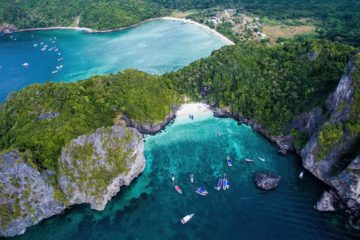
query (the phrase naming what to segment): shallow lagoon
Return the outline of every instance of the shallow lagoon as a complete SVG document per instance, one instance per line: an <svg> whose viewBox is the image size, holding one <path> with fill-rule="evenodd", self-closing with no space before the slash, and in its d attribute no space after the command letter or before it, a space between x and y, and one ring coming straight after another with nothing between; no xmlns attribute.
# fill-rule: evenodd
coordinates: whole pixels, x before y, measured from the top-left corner
<svg viewBox="0 0 360 240"><path fill-rule="evenodd" d="M32 31L0 36L0 101L4 101L6 97L10 92L19 90L24 87L33 83L42 83L48 81L72 81L84 79L97 74L113 73L129 68L134 68L154 74L160 74L178 69L196 60L210 55L212 51L228 44L225 40L197 25L173 20L160 19L146 22L134 27L124 30L106 33L88 33L79 31L65 30ZM29 63L28 68L21 65L25 63Z"/></svg>
<svg viewBox="0 0 360 240"><path fill-rule="evenodd" d="M240 125L232 119L221 119L213 117L211 112L194 113L195 117L192 121L185 115L179 117L161 133L146 137L145 148L146 168L142 175L129 187L119 193L107 206L103 212L91 211L87 205L77 206L63 214L44 221L28 230L26 234L15 239L47 239L51 240L90 239L236 239L351 239L360 237L359 233L349 227L343 215L323 214L314 210L313 205L326 187L319 181L306 172L302 181L297 177L302 169L299 159L292 155L286 156L278 155L276 148L246 125ZM254 171L272 171L283 176L279 186L275 191L265 192L257 189L253 182ZM223 173L228 173L232 186L226 191L215 191L214 186ZM183 195L178 195L170 178L170 173L175 173L177 183L183 188ZM195 186L203 186L210 192L206 198L194 193ZM195 212L194 218L184 226L179 222L182 216ZM233 164L231 168L226 165L226 155L232 156ZM195 176L195 184L190 184L189 175L192 171ZM254 164L245 163L244 158L254 159ZM258 156L265 158L265 162L256 160Z"/></svg>

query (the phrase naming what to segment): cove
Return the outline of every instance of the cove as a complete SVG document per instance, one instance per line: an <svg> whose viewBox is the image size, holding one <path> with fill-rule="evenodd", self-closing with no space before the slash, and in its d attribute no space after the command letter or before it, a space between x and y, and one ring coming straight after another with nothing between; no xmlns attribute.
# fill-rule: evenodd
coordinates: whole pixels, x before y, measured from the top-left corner
<svg viewBox="0 0 360 240"><path fill-rule="evenodd" d="M319 181L306 172L302 181L298 177L301 167L300 159L293 155L283 156L277 154L277 148L246 125L239 125L235 120L214 118L212 112L203 107L190 107L182 110L172 124L163 131L153 136L145 136L145 155L147 162L146 170L127 188L123 189L107 206L103 212L91 211L88 205L81 205L68 210L62 215L56 216L28 229L25 234L13 239L34 239L65 240L78 239L251 239L354 239L360 237L360 234L347 225L346 220L342 215L318 213L312 207L326 187ZM282 176L278 189L266 193L256 188L253 181L254 171L272 171ZM216 191L214 187L218 178L227 173L232 185L228 191ZM183 195L179 195L175 190L170 177L171 172L175 174L177 183L182 187ZM206 198L194 193L195 186L203 186L210 192ZM195 213L194 218L184 226L179 221L185 214ZM226 155L232 156L233 164L231 168L226 165ZM189 179L189 173L194 173L195 179L194 186ZM252 164L244 163L244 158L255 159ZM265 162L257 161L258 156L265 158ZM194 114L194 120L189 119L188 114Z"/></svg>
<svg viewBox="0 0 360 240"><path fill-rule="evenodd" d="M0 36L0 101L4 101L7 95L11 92L19 90L27 85L49 81L74 81L84 79L99 74L114 73L129 68L133 68L154 74L161 74L178 69L200 58L209 56L212 51L228 44L226 40L198 25L175 20L159 19L145 22L137 26L122 30L105 33L89 33L71 30L53 30L24 32ZM22 66L26 62L29 66Z"/></svg>

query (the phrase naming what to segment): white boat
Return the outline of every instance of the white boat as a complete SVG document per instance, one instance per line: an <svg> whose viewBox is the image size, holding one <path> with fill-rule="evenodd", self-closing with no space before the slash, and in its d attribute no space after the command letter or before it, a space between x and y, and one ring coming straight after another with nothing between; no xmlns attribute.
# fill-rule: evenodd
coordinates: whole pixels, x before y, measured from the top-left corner
<svg viewBox="0 0 360 240"><path fill-rule="evenodd" d="M45 51L46 49L44 46L41 50L41 51Z"/></svg>
<svg viewBox="0 0 360 240"><path fill-rule="evenodd" d="M40 45L43 45L45 43L41 42Z"/></svg>
<svg viewBox="0 0 360 240"><path fill-rule="evenodd" d="M205 188L201 187L198 187L195 192L199 194L199 195L206 196L207 196L208 192Z"/></svg>
<svg viewBox="0 0 360 240"><path fill-rule="evenodd" d="M21 65L24 67L28 67L29 65L30 64L26 62Z"/></svg>
<svg viewBox="0 0 360 240"><path fill-rule="evenodd" d="M59 58L58 61L62 61L63 59L64 58Z"/></svg>
<svg viewBox="0 0 360 240"><path fill-rule="evenodd" d="M181 223L184 224L191 220L194 215L194 214L195 213L184 216L181 220Z"/></svg>
<svg viewBox="0 0 360 240"><path fill-rule="evenodd" d="M52 71L52 74L54 74L58 72L59 71L56 70Z"/></svg>
<svg viewBox="0 0 360 240"><path fill-rule="evenodd" d="M33 47L37 47L39 45L37 44L33 44Z"/></svg>
<svg viewBox="0 0 360 240"><path fill-rule="evenodd" d="M56 52L60 49L57 48L55 48L54 51Z"/></svg>
<svg viewBox="0 0 360 240"><path fill-rule="evenodd" d="M63 65L60 65L55 67L58 69L64 68L63 67Z"/></svg>
<svg viewBox="0 0 360 240"><path fill-rule="evenodd" d="M265 159L261 157L258 157L259 160L265 162Z"/></svg>
<svg viewBox="0 0 360 240"><path fill-rule="evenodd" d="M245 161L246 162L250 163L254 161L251 159L246 158Z"/></svg>
<svg viewBox="0 0 360 240"><path fill-rule="evenodd" d="M304 174L304 171L301 171L299 175L299 179L302 179Z"/></svg>
<svg viewBox="0 0 360 240"><path fill-rule="evenodd" d="M192 183L194 183L194 176L191 172L190 177L191 184Z"/></svg>
<svg viewBox="0 0 360 240"><path fill-rule="evenodd" d="M232 165L232 161L228 155L227 157L227 164L230 168Z"/></svg>
<svg viewBox="0 0 360 240"><path fill-rule="evenodd" d="M173 182L175 182L175 178L174 174L171 174L171 178Z"/></svg>
<svg viewBox="0 0 360 240"><path fill-rule="evenodd" d="M62 53L58 53L59 57L61 54Z"/></svg>

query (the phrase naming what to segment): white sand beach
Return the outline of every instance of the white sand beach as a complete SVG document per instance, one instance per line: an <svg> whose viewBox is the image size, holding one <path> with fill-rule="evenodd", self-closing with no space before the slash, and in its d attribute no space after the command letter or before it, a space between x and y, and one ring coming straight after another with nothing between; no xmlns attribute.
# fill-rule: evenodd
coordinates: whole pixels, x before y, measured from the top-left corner
<svg viewBox="0 0 360 240"><path fill-rule="evenodd" d="M211 110L209 105L202 103L186 103L188 104L183 104L180 108L176 113L176 118L174 124L183 124L187 123L200 121L208 119L208 118L213 116L213 111ZM190 118L190 116L193 116L193 119Z"/></svg>

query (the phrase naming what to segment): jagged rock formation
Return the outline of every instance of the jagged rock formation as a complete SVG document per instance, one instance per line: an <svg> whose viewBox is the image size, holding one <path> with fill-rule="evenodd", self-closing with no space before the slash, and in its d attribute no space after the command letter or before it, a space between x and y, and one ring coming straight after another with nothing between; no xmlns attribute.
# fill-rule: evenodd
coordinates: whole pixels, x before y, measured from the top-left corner
<svg viewBox="0 0 360 240"><path fill-rule="evenodd" d="M255 175L254 180L257 187L263 190L272 190L278 187L279 182L281 178L281 177L273 173L263 173L257 172L259 173L255 173Z"/></svg>
<svg viewBox="0 0 360 240"><path fill-rule="evenodd" d="M89 203L92 209L103 210L107 202L119 191L121 186L125 185L129 185L131 181L141 173L145 167L145 160L143 154L143 143L141 134L136 129L114 126L111 128L104 128L98 129L94 134L80 136L72 141L64 147L60 159L60 171L59 184L64 193L69 204Z"/></svg>
<svg viewBox="0 0 360 240"><path fill-rule="evenodd" d="M331 212L336 210L337 208L338 202L339 200L335 192L331 191L325 191L322 195L320 199L314 206L315 209L319 211L326 212Z"/></svg>
<svg viewBox="0 0 360 240"><path fill-rule="evenodd" d="M76 204L89 203L93 209L102 210L111 198L120 191L121 186L127 185L142 172L145 166L145 160L143 154L143 143L142 136L136 129L115 126L108 128L100 128L91 134L81 136L73 140L64 147L59 162L60 167L57 175L48 171L40 172L31 162L23 159L17 151L6 152L0 156L0 236L12 236L24 233L26 228L37 223L41 220L60 213L69 206Z"/></svg>
<svg viewBox="0 0 360 240"><path fill-rule="evenodd" d="M26 228L37 223L43 219L59 213L64 210L65 206L62 202L55 199L55 192L54 187L50 185L37 169L28 164L20 155L16 150L0 155L0 236L11 236L24 233Z"/></svg>
<svg viewBox="0 0 360 240"><path fill-rule="evenodd" d="M345 73L341 79L334 93L329 96L327 103L328 110L327 114L329 117L325 120L315 116L305 121L307 125L320 126L311 129L317 129L310 131L310 139L301 151L304 167L317 177L332 187L342 202L344 208L350 215L351 224L356 227L360 227L360 157L359 153L360 115L360 91L359 87L360 81L360 59L359 55L347 66ZM331 198L328 193L324 193L321 199L315 207L320 210L335 210L337 204L334 204L335 194ZM308 120L313 119L314 121Z"/></svg>
<svg viewBox="0 0 360 240"><path fill-rule="evenodd" d="M7 23L4 23L0 24L0 33L10 33L14 32L18 30L14 25Z"/></svg>

